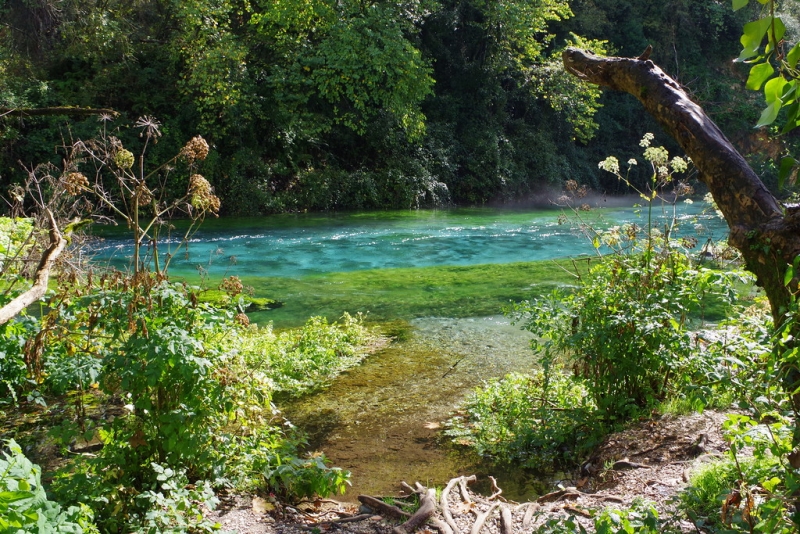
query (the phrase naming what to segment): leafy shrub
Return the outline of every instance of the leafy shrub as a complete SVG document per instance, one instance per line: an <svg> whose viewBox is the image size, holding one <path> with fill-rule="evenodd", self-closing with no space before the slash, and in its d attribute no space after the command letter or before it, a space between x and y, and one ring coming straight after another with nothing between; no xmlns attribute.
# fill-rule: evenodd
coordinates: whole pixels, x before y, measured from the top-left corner
<svg viewBox="0 0 800 534"><path fill-rule="evenodd" d="M504 462L514 462L520 466L542 468L558 460L574 460L576 442L583 447L591 446L591 417L595 408L583 382L557 370L546 375L542 370L529 375L511 373L501 380L493 380L476 390L464 403L464 413L448 420L446 433L456 443L473 447L480 454Z"/></svg>
<svg viewBox="0 0 800 534"><path fill-rule="evenodd" d="M694 267L687 254L674 248L665 248L657 253L653 249L625 255L615 255L601 262L580 279L578 287L571 293L558 290L548 297L516 306L514 311L525 327L535 334L533 345L542 355L545 368L553 361L560 360L585 382L596 404L609 418L626 417L639 410L652 406L693 381L699 364L690 334L689 318L698 312L710 294L727 301L734 298L732 274Z"/></svg>
<svg viewBox="0 0 800 534"><path fill-rule="evenodd" d="M6 443L11 452L3 454L4 458L0 460L0 532L14 533L21 532L36 534L71 534L98 533L97 529L92 522L94 518L91 511L86 505L71 506L65 510L58 504L48 499L41 482L41 470L24 456L20 447L13 439Z"/></svg>
<svg viewBox="0 0 800 534"><path fill-rule="evenodd" d="M622 510L610 507L600 511L593 521L594 530L595 534L656 534L664 532L664 526L659 520L659 515L653 504L640 498L635 498L630 507ZM587 530L575 521L574 516L566 519L550 519L531 532L533 534L587 534Z"/></svg>

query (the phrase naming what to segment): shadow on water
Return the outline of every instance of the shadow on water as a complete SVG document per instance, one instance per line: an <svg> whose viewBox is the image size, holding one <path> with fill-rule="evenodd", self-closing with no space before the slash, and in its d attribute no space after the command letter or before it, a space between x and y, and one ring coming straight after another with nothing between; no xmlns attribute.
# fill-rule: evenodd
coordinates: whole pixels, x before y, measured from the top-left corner
<svg viewBox="0 0 800 534"><path fill-rule="evenodd" d="M530 334L510 324L506 318L494 317L461 319L427 318L412 320L413 334L370 357L364 364L339 378L325 391L280 406L292 422L307 431L313 448L323 451L333 464L351 471L353 485L344 496L344 500L354 500L358 494L396 494L400 480L440 486L459 474L491 474L497 477L507 496L520 499L540 494L544 488L532 475L513 470L504 473L483 463L473 456L455 451L441 435L442 424L465 396L485 380L515 371L525 372L536 366L529 344Z"/></svg>

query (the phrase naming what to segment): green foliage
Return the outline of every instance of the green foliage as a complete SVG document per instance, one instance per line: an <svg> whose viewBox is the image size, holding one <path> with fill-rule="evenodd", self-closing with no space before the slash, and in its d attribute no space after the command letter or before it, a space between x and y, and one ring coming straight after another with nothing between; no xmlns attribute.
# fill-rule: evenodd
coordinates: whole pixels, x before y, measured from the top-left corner
<svg viewBox="0 0 800 534"><path fill-rule="evenodd" d="M93 523L93 513L86 505L71 506L65 510L58 504L48 499L41 481L41 470L24 456L20 447L13 439L6 443L9 451L3 453L4 458L0 460L0 532L9 534L23 532L33 534L87 534L99 532Z"/></svg>
<svg viewBox="0 0 800 534"><path fill-rule="evenodd" d="M559 360L583 379L598 407L610 417L626 417L639 410L650 407L692 383L702 360L694 351L688 322L691 316L699 313L706 299L712 295L725 300L732 296L732 278L729 274L704 268L696 268L684 252L669 248L656 254L652 251L626 255L614 255L591 269L588 275L581 278L578 289L570 294L558 289L549 297L518 306L516 312L526 328L535 334L534 348L543 355L545 367Z"/></svg>
<svg viewBox="0 0 800 534"><path fill-rule="evenodd" d="M86 391L94 381L109 400L117 399L121 413L114 419L87 422L85 408L76 405L74 428L65 423L53 436L68 440L77 435L101 438L104 447L92 458L82 458L60 475L56 488L66 503L84 495L97 510L98 522L111 533L131 528L147 532L209 528L197 503L213 504L211 488L227 481L240 487L266 487L288 499L341 492L350 473L327 467L324 457L300 458L302 443L291 426L281 431L282 420L270 402L272 391L305 390L322 385L337 373L363 358L361 347L370 338L359 320L346 316L341 327L313 318L305 328L275 335L270 328L245 327L233 321L231 313L200 303L184 286L167 283L154 275L141 273L132 280L120 277L104 277L85 294L72 295L46 317L43 343L46 385L52 389ZM234 292L232 283L224 287Z"/></svg>
<svg viewBox="0 0 800 534"><path fill-rule="evenodd" d="M35 244L33 219L27 218L20 218L0 217L0 272L7 278L20 273L24 268L23 261Z"/></svg>
<svg viewBox="0 0 800 534"><path fill-rule="evenodd" d="M153 471L156 475L156 488L142 492L136 496L137 500L145 503L142 507L145 511L143 517L132 520L142 526L133 531L137 534L151 534L167 532L216 532L222 526L218 523L213 523L203 518L204 510L213 510L218 503L210 483L205 480L192 485L186 477L184 472L165 468L157 464L152 464Z"/></svg>
<svg viewBox="0 0 800 534"><path fill-rule="evenodd" d="M595 408L584 383L560 371L552 370L546 374L542 370L529 375L511 374L500 380L493 380L484 386L476 389L467 399L462 408L464 413L449 419L445 435L450 436L456 444L470 446L479 454L500 462L512 462L516 465L541 469L560 461L570 463L593 444L592 416Z"/></svg>
<svg viewBox="0 0 800 534"><path fill-rule="evenodd" d="M243 332L238 348L247 363L248 368L261 372L268 378L274 391L294 395L300 395L324 386L341 372L358 364L366 355L363 348L373 337L362 324L363 318L359 315L354 317L345 313L340 322L329 324L324 317L311 317L303 328L285 331L278 334L273 332L271 325L261 328L253 326Z"/></svg>
<svg viewBox="0 0 800 534"><path fill-rule="evenodd" d="M641 498L635 498L628 509L605 508L593 519L594 533L599 534L656 534L664 531L664 526L659 520L659 515L653 504ZM533 531L534 534L586 534L587 530L575 521L574 516L567 519L550 519Z"/></svg>
<svg viewBox="0 0 800 534"><path fill-rule="evenodd" d="M769 483L780 466L780 462L772 456L757 458L743 458L736 460L732 457L716 460L703 465L692 474L688 486L680 495L681 507L698 527L710 529L714 532L725 532L732 528L734 532L741 530L750 531L743 520L742 510L748 508L746 502L740 509L738 504L732 504L737 495L748 495L752 488L760 487L763 481ZM773 532L773 530L759 530L756 532Z"/></svg>

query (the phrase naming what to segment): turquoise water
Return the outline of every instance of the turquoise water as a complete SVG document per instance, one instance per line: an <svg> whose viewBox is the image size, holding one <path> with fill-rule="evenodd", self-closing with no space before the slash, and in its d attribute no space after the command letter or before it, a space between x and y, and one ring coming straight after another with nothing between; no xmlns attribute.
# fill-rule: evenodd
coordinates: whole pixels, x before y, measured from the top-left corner
<svg viewBox="0 0 800 534"><path fill-rule="evenodd" d="M172 275L191 275L202 269L214 278L234 274L243 277L277 277L300 278L310 275L378 269L439 266L456 266L535 261L595 253L590 241L577 227L582 223L573 218L566 224L559 224L560 210L517 210L486 208L397 211L341 214L306 214L273 216L258 218L227 218L205 222L200 230L192 236L188 247L178 247L181 240L173 235L162 239L159 246L161 254L172 253L170 269ZM700 227L701 243L706 237L721 238L728 232L724 222L714 216L703 214L701 204L680 205L682 233L695 233L695 225ZM98 262L111 264L119 268L128 268L132 252L129 236L103 230L102 239L94 248ZM580 213L583 220L596 229L633 222L646 225L646 212L633 208L606 208ZM670 213L656 207L655 214Z"/></svg>

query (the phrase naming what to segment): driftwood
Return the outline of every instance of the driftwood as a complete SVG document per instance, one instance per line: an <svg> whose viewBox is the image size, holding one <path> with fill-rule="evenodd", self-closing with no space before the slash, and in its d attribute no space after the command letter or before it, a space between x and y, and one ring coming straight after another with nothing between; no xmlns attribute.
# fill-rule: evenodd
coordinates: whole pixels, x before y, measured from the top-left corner
<svg viewBox="0 0 800 534"><path fill-rule="evenodd" d="M361 503L377 513L396 519L404 519L409 517L412 515L395 506L390 505L380 500L370 496L363 495L359 495L358 499Z"/></svg>
<svg viewBox="0 0 800 534"><path fill-rule="evenodd" d="M437 530L441 534L484 534L487 530L504 534L514 534L518 532L528 532L535 526L537 512L565 510L576 515L588 517L595 503L623 502L622 498L614 495L585 493L573 487L558 490L539 497L536 501L519 504L507 501L499 495L503 492L492 478L492 495L488 497L470 493L467 488L467 484L476 480L475 475L453 478L446 484L437 503L434 489L425 487L417 482L412 486L402 481L401 486L407 494L419 496L420 505L417 511L411 515L374 497L359 495L358 500L377 514L403 523L393 528L392 534L410 534L424 526ZM374 514L361 514L355 516L317 523L317 525L353 522L374 518ZM565 500L579 501L574 505L564 505ZM457 486L462 491L454 491Z"/></svg>
<svg viewBox="0 0 800 534"><path fill-rule="evenodd" d="M406 522L398 526L393 529L393 534L407 534L412 532L425 523L426 523L436 510L436 502L435 489L432 488L428 489L421 488L425 490L420 492L420 507Z"/></svg>

